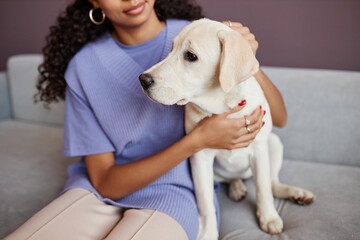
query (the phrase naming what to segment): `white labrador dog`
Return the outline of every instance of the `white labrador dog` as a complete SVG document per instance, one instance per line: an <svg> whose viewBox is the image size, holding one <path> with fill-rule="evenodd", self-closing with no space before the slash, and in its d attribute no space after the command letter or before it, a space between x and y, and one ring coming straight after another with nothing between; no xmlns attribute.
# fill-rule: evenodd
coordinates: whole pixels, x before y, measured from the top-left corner
<svg viewBox="0 0 360 240"><path fill-rule="evenodd" d="M243 38L241 34L231 29L222 23L206 19L202 19L193 22L187 26L175 37L172 50L166 58L146 71L139 77L145 93L154 101L168 105L177 104L182 105L186 104L185 126L187 134L205 117L226 112L235 107L241 100L247 99L247 106L239 112L231 114L228 118L241 118L252 113L254 109L260 106L269 113L264 116L265 124L254 140L248 147L232 150L205 149L195 154L191 158L192 173L199 212L200 227L198 239L216 240L218 235L215 208L213 202L213 180L229 182L229 197L235 200L240 200L247 192L242 180L253 175L256 184L257 212L261 229L271 234L277 234L282 231L283 223L274 206L273 196L280 198L287 198L301 204L310 204L316 197L309 191L296 187L283 184L279 182L278 175L282 162L283 148L279 138L271 132L272 124L269 106L257 81L252 75L258 71L259 64L255 57L247 40Z"/></svg>

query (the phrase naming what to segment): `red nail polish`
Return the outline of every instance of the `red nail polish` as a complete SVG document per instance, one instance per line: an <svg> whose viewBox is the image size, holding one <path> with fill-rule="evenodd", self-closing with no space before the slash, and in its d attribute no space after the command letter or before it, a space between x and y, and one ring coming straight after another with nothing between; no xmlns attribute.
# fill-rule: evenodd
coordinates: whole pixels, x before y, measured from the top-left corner
<svg viewBox="0 0 360 240"><path fill-rule="evenodd" d="M265 123L263 120L262 124L262 128L265 124Z"/></svg>
<svg viewBox="0 0 360 240"><path fill-rule="evenodd" d="M262 106L260 104L260 110L262 110Z"/></svg>
<svg viewBox="0 0 360 240"><path fill-rule="evenodd" d="M266 110L264 110L264 116L266 114Z"/></svg>
<svg viewBox="0 0 360 240"><path fill-rule="evenodd" d="M246 100L242 100L238 105L240 106L244 106L246 104Z"/></svg>

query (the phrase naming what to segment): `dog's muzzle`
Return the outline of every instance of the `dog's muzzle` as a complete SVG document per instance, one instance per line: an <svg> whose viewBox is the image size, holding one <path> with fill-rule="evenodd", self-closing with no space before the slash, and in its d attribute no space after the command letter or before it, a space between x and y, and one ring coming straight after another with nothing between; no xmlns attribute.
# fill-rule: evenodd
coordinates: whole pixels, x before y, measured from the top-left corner
<svg viewBox="0 0 360 240"><path fill-rule="evenodd" d="M141 74L139 77L139 78L141 85L142 86L144 90L148 90L154 83L154 81L151 75L147 74Z"/></svg>

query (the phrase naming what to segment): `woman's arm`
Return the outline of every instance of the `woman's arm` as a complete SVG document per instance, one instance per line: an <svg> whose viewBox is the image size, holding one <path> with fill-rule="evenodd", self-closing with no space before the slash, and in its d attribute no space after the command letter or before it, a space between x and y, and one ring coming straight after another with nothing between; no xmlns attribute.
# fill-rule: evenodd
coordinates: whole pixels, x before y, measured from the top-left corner
<svg viewBox="0 0 360 240"><path fill-rule="evenodd" d="M229 112L207 118L200 122L194 130L169 147L151 156L139 160L124 164L119 165L115 164L114 154L111 152L85 156L84 158L90 179L95 189L104 197L116 200L134 192L146 186L157 179L162 176L180 163L195 153L205 148L231 149L248 146L253 140L259 131L262 124L263 112L258 107L248 118L253 124L249 127L254 130L249 135L246 129L244 119L227 119L228 115L242 109L240 105Z"/></svg>
<svg viewBox="0 0 360 240"><path fill-rule="evenodd" d="M268 102L270 107L273 124L278 127L285 127L287 120L287 113L284 101L280 92L272 82L261 69L253 76L256 78L264 92L266 98ZM248 40L255 55L258 49L259 44L255 38L254 34L251 33L249 28L237 22L224 21L223 23L242 34L243 37Z"/></svg>
<svg viewBox="0 0 360 240"><path fill-rule="evenodd" d="M166 173L187 158L197 150L197 143L192 137L192 135L186 135L184 138L162 151L151 156L135 161L124 164L118 165L115 164L115 158L112 152L86 156L84 158L90 179L94 187L102 196L115 200L121 198L138 190L146 186Z"/></svg>
<svg viewBox="0 0 360 240"><path fill-rule="evenodd" d="M259 70L254 76L260 85L264 92L264 94L268 102L270 107L273 124L278 127L283 127L286 125L287 119L287 113L284 101L281 94L274 84L272 82L260 68Z"/></svg>

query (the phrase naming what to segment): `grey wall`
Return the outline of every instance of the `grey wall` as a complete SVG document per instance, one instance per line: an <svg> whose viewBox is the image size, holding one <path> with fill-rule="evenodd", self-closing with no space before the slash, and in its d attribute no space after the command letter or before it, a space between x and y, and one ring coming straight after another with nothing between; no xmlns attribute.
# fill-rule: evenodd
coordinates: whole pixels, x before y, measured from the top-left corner
<svg viewBox="0 0 360 240"><path fill-rule="evenodd" d="M203 6L206 16L218 20L226 20L239 21L250 27L261 45L257 56L262 65L339 69L360 71L360 0L196 0ZM4 70L7 58L11 55L22 53L39 53L45 42L44 38L48 32L48 27L54 23L57 15L71 0L0 0L0 70Z"/></svg>

